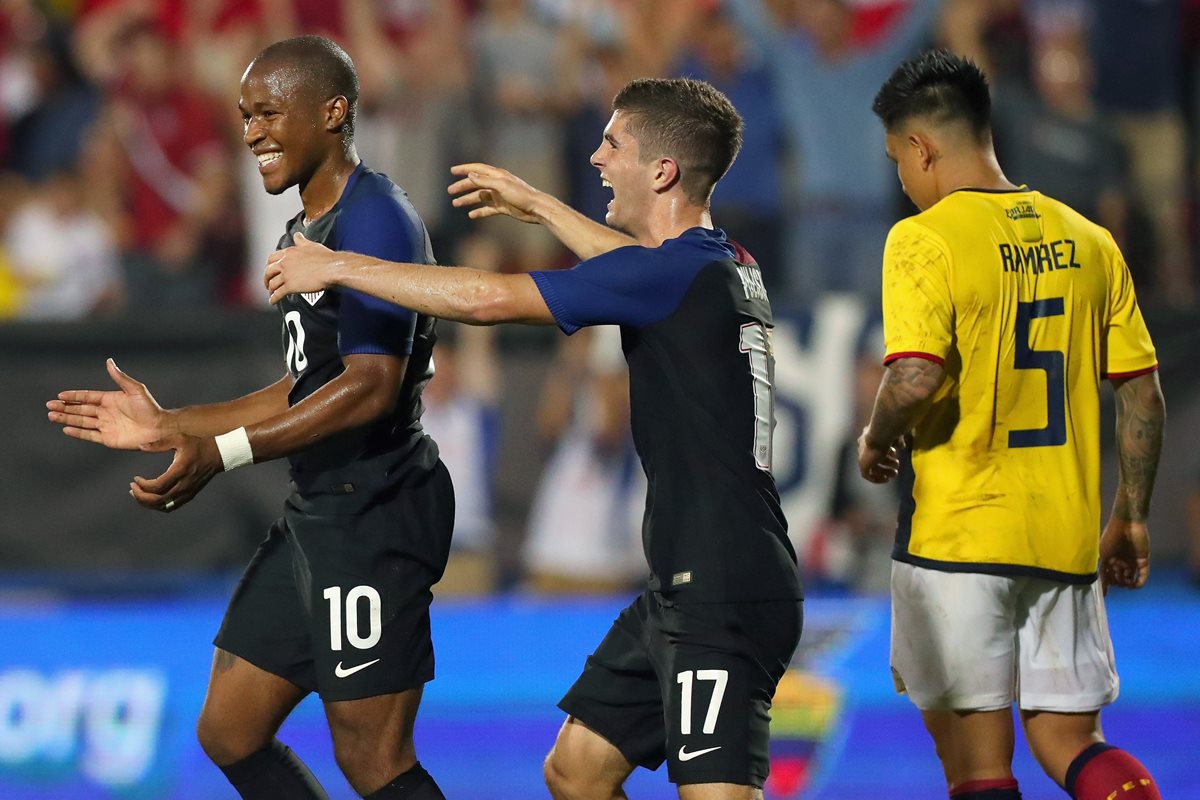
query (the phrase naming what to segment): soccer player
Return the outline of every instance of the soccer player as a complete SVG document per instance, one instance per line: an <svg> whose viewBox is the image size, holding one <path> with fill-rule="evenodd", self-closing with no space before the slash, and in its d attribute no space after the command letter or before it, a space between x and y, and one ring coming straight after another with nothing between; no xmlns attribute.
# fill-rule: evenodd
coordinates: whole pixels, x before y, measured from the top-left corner
<svg viewBox="0 0 1200 800"><path fill-rule="evenodd" d="M567 335L587 325L618 324L630 371L632 435L650 484L642 538L651 573L648 589L621 613L560 705L568 715L544 767L552 796L577 800L625 797L621 786L636 765L654 769L666 759L669 777L685 800L761 798L767 772L770 700L799 640L802 611L800 587L771 469L772 393L771 312L758 264L713 226L708 210L712 189L733 161L741 142L741 119L727 99L705 82L642 79L626 84L613 101L614 112L590 161L613 192L603 227L501 169L477 163L453 168L463 178L449 188L475 219L500 214L544 225L585 261L571 270L513 275L392 263L305 243L270 258L265 278L273 300L338 284L388 299L426 314L482 325L508 321L558 325Z"/></svg>
<svg viewBox="0 0 1200 800"><path fill-rule="evenodd" d="M172 464L158 479L135 478L129 491L142 506L171 513L187 503L220 471L288 456L294 490L237 587L218 635L209 687L198 725L199 742L244 799L256 800L326 798L325 793L301 761L275 738L280 725L300 699L315 690L323 699L338 764L357 793L375 800L435 800L444 796L417 760L411 736L424 684L434 676L429 616L430 590L446 565L454 514L452 487L435 445L420 429L420 391L430 377L433 319L347 289L287 296L281 303L287 372L279 382L232 402L163 410L144 386L107 362L118 391L67 391L49 403L49 417L70 436L116 448L176 452ZM349 56L330 40L307 35L270 45L249 65L240 84L245 143L257 157L265 189L274 195L298 184L304 209L289 224L279 246L287 248L299 233L332 247L432 264L433 260L425 227L399 187L360 163L353 140L359 81Z"/></svg>
<svg viewBox="0 0 1200 800"><path fill-rule="evenodd" d="M892 572L892 668L897 686L920 708L943 766L951 797L963 800L1008 800L1021 797L1010 768L1014 739L1011 706L1016 701L1029 746L1046 773L1078 800L1143 800L1160 797L1150 774L1133 756L1104 742L1098 711L1117 697L1118 683L1103 603L1104 586L1141 587L1150 568L1147 521L1165 417L1153 345L1138 307L1128 268L1109 233L1053 199L1005 179L992 150L988 83L975 64L944 51L931 51L901 65L880 89L873 106L886 128L886 152L896 164L903 189L922 212L893 226L884 252L883 303L887 366L868 426L859 441L859 467L865 478L879 483L896 477L901 437L912 431ZM1100 382L1105 377L1115 386L1120 479L1111 518L1100 536Z"/></svg>

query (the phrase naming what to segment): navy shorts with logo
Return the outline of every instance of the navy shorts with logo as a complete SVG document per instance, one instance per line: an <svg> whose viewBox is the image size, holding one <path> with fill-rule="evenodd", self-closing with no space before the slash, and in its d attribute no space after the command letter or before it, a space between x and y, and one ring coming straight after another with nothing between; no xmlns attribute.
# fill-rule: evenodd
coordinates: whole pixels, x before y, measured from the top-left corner
<svg viewBox="0 0 1200 800"><path fill-rule="evenodd" d="M372 486L364 479L319 491L293 492L285 504L283 517L275 522L237 585L214 645L329 701L359 699L417 688L435 677L429 613L432 586L441 578L449 552L454 515L453 489L446 467L438 460L432 470L395 485Z"/></svg>
<svg viewBox="0 0 1200 800"><path fill-rule="evenodd" d="M802 631L803 601L797 600L756 602L676 604L653 592L645 592L620 614L558 707L614 745L630 763L655 770L666 759L670 781L677 784L729 783L762 787L769 772L769 712L776 687L789 665Z"/></svg>

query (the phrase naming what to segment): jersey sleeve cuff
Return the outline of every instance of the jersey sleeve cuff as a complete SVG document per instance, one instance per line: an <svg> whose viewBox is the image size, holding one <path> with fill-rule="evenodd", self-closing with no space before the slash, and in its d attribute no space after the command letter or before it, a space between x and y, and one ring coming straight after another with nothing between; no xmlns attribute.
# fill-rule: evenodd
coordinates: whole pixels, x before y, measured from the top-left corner
<svg viewBox="0 0 1200 800"><path fill-rule="evenodd" d="M902 351L885 355L882 363L886 366L897 360L905 358L918 358L930 361L940 365L944 365L944 358L933 354L919 351Z"/></svg>
<svg viewBox="0 0 1200 800"><path fill-rule="evenodd" d="M1130 371L1118 372L1106 372L1103 377L1108 380L1121 379L1127 379L1136 377L1154 372L1158 370L1158 363L1151 366Z"/></svg>
<svg viewBox="0 0 1200 800"><path fill-rule="evenodd" d="M553 285L553 279L547 271L535 271L529 273L553 317L557 325L565 334L570 335L584 327L576 323L571 319L566 307Z"/></svg>
<svg viewBox="0 0 1200 800"><path fill-rule="evenodd" d="M413 339L409 338L401 342L396 346L388 346L366 343L348 347L339 348L339 356L362 355L382 355L403 358L412 354Z"/></svg>

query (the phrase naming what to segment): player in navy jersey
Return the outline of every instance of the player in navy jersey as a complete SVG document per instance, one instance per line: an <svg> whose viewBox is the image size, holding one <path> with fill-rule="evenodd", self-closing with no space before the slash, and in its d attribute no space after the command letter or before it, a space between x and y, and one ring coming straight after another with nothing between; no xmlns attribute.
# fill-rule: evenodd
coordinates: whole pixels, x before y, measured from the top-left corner
<svg viewBox="0 0 1200 800"><path fill-rule="evenodd" d="M444 795L415 758L412 731L424 684L434 676L429 620L430 588L441 577L448 555L454 513L451 483L432 440L422 432L420 392L432 373L433 318L351 290L333 289L285 297L280 303L287 373L270 387L226 403L162 410L143 385L107 363L119 391L68 391L49 404L51 420L64 425L66 434L112 447L176 453L170 468L156 479L135 478L130 492L144 507L170 512L190 501L218 472L283 456L290 460L292 492L233 595L221 629L197 734L203 747L244 799L301 800L327 796L302 762L275 738L281 724L301 698L316 690L324 703L339 766L358 793L375 800L436 800ZM265 189L274 195L298 184L304 209L289 224L279 246L286 249L300 233L331 248L432 265L433 258L424 225L400 188L360 163L353 142L358 79L347 53L325 38L308 36L277 42L258 55L242 77L240 106L245 124L244 141L257 157Z"/></svg>
<svg viewBox="0 0 1200 800"><path fill-rule="evenodd" d="M649 485L642 537L651 573L649 588L619 617L559 706L568 714L544 770L554 798L623 798L622 783L636 766L667 766L684 800L760 798L767 773L769 707L800 636L802 604L794 557L771 471L772 393L771 311L757 263L713 226L708 210L712 189L734 160L741 141L741 118L723 95L702 81L637 79L621 91L592 163L613 191L605 228L501 169L477 163L455 167L456 206L475 205L473 219L501 214L546 226L584 261L571 270L506 276L469 269L439 269L338 252L307 242L270 258L265 279L275 302L292 293L342 285L433 315L481 325L508 321L557 325L568 334L588 325L618 324L630 373L632 430Z"/></svg>

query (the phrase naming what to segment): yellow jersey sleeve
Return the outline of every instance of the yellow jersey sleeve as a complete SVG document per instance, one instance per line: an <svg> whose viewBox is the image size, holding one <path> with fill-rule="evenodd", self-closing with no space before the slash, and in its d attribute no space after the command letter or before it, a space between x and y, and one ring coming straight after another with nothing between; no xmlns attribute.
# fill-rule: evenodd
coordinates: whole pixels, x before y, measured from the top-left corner
<svg viewBox="0 0 1200 800"><path fill-rule="evenodd" d="M889 233L884 252L882 294L886 363L905 357L930 357L940 363L944 361L952 346L954 334L954 314L950 283L949 260L945 246L931 231L909 218L896 224Z"/></svg>
<svg viewBox="0 0 1200 800"><path fill-rule="evenodd" d="M1138 304L1129 268L1115 243L1108 234L1106 244L1109 256L1110 280L1109 305L1101 369L1101 376L1109 378L1132 377L1152 370L1157 364L1156 353Z"/></svg>

